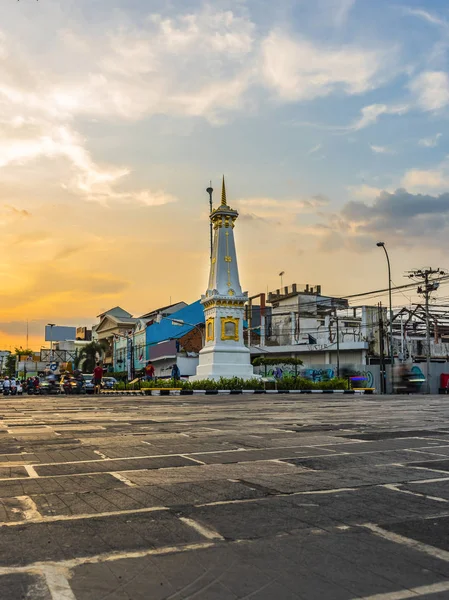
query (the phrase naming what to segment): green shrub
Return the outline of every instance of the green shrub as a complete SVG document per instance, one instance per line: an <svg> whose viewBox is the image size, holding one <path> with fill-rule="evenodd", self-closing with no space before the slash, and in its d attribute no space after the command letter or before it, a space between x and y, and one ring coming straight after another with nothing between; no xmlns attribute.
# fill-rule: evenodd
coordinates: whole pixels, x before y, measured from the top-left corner
<svg viewBox="0 0 449 600"><path fill-rule="evenodd" d="M151 381L143 381L133 385L123 382L116 384L115 389L119 390L123 390L165 388L180 388L183 390L252 390L275 389L276 382L268 382L264 383L262 379L256 378L246 380L236 377L232 378L221 378L217 381L208 379L196 381L175 380L171 379L155 379ZM277 390L344 390L348 388L348 383L346 379L340 378L335 378L319 382L313 382L306 378L290 376L285 376L277 381Z"/></svg>

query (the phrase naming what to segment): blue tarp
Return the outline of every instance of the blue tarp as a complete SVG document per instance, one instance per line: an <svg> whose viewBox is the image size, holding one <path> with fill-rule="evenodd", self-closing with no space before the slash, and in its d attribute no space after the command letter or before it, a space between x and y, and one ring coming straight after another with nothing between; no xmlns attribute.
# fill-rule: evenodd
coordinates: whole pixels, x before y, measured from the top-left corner
<svg viewBox="0 0 449 600"><path fill-rule="evenodd" d="M146 328L146 344L154 344L171 339L178 339L194 329L193 325L197 325L205 322L203 306L201 304L199 300L173 313L167 318L162 319L160 323L155 323ZM187 324L181 326L173 324L170 319L182 320Z"/></svg>

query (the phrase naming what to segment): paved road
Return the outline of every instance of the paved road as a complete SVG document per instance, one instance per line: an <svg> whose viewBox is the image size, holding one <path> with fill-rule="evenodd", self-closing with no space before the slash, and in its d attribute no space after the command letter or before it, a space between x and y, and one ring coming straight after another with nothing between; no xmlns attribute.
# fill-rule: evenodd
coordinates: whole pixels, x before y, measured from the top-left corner
<svg viewBox="0 0 449 600"><path fill-rule="evenodd" d="M407 599L436 600L449 599L449 397L422 397L274 396L167 397L98 397L0 399L0 600L232 600L236 599L279 600L400 600Z"/></svg>

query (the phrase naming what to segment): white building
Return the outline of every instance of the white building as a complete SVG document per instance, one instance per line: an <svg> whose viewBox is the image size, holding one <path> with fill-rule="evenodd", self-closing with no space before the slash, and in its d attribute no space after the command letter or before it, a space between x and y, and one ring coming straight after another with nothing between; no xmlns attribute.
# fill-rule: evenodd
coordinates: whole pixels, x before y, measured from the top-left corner
<svg viewBox="0 0 449 600"><path fill-rule="evenodd" d="M350 364L366 364L369 351L376 345L378 337L378 307L367 306L355 308L350 307L346 299L321 295L321 286L311 287L307 284L302 290L295 284L267 295L268 305L265 311L265 329L264 336L259 338L259 343L256 342L257 327L253 327L251 351L252 355L275 354L297 356L302 359L305 365ZM257 323L253 311L252 323ZM262 347L261 341L266 342Z"/></svg>

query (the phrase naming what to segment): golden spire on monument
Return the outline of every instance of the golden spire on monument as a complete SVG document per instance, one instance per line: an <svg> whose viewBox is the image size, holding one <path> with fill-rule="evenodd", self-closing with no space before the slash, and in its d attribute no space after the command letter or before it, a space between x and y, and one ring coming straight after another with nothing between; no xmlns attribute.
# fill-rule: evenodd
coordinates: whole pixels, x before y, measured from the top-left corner
<svg viewBox="0 0 449 600"><path fill-rule="evenodd" d="M223 176L222 182L222 186L221 205L223 206L227 206L226 191L224 175Z"/></svg>

